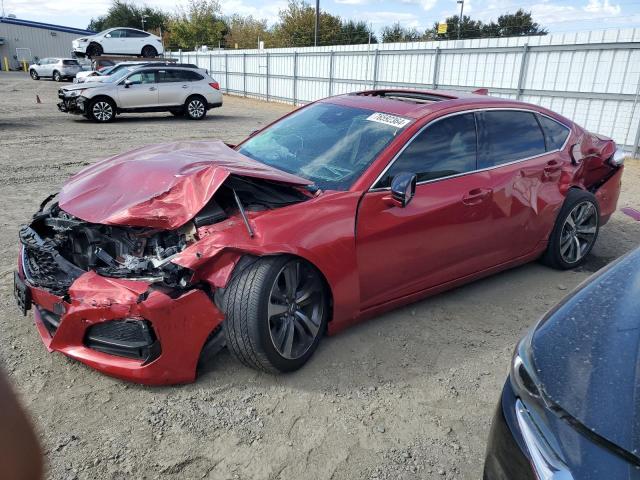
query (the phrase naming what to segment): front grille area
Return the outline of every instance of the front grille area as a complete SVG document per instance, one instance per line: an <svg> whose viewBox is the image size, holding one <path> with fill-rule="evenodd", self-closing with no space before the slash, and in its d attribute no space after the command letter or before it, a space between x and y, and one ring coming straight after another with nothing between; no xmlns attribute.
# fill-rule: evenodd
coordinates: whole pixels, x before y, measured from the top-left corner
<svg viewBox="0 0 640 480"><path fill-rule="evenodd" d="M61 295L65 293L73 282L83 271L74 266L60 255L51 241L47 239L43 240L32 228L25 226L20 229L19 238L24 248L23 259L23 268L26 277L31 284L50 290L54 294Z"/></svg>
<svg viewBox="0 0 640 480"><path fill-rule="evenodd" d="M146 364L158 357L161 351L159 342L150 323L146 320L122 319L102 322L88 328L85 338L85 345L89 348L109 354L143 360Z"/></svg>

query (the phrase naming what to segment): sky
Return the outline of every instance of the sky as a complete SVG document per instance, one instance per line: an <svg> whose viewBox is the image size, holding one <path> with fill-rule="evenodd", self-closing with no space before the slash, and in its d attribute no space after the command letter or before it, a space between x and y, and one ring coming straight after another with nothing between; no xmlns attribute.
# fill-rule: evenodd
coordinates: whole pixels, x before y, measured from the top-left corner
<svg viewBox="0 0 640 480"><path fill-rule="evenodd" d="M535 20L551 32L564 32L622 27L640 27L640 0L465 0L464 12L473 18L488 21L506 12L514 12L520 8L531 11ZM320 8L347 19L364 20L378 33L383 26L398 22L407 27L415 28L422 31L448 16L459 13L460 5L454 0L320 0ZM19 18L79 28L86 28L91 18L105 13L112 0L1 0L3 4L5 15L14 14ZM277 20L279 10L286 7L287 0L219 0L224 14L238 13L266 19L271 25ZM160 8L169 12L175 11L178 5L185 4L187 0L131 0L137 4Z"/></svg>

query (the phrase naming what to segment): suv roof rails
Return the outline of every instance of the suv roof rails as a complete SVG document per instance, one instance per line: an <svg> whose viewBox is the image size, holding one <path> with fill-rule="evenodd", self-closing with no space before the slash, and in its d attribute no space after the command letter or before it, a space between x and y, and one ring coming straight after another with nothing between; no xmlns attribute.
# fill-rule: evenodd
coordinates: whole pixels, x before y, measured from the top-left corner
<svg viewBox="0 0 640 480"><path fill-rule="evenodd" d="M378 97L401 101L409 102L418 104L429 103L440 101L453 99L454 97L447 95L440 95L429 92L397 89L382 89L378 90L370 90L352 93L353 95Z"/></svg>

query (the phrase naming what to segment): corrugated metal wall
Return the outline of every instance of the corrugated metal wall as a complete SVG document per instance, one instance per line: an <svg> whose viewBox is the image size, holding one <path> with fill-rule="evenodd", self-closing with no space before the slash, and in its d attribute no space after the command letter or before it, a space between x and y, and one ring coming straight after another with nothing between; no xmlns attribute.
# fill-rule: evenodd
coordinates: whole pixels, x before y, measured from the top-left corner
<svg viewBox="0 0 640 480"><path fill-rule="evenodd" d="M4 45L0 45L0 59L7 57L12 68L19 68L19 64L15 58L16 54L16 48L28 48L31 52L32 60L41 59L47 57L70 57L72 49L72 41L82 35L75 33L70 33L58 31L0 22L0 37L4 38Z"/></svg>
<svg viewBox="0 0 640 480"><path fill-rule="evenodd" d="M593 32L580 32L531 37L522 37L433 42L259 50L231 50L202 53L190 52L174 52L172 56L208 69L226 92L265 99L300 104L331 95L371 88L397 87L466 90L487 86L491 95L516 99L545 106L566 116L588 129L614 138L618 144L637 148L640 137L640 106L637 101L640 90L640 29L616 29Z"/></svg>

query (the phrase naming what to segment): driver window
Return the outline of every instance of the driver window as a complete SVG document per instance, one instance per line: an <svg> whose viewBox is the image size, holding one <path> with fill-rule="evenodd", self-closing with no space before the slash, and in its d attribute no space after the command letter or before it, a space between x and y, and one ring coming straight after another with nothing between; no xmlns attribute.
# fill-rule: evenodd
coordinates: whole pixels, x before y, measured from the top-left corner
<svg viewBox="0 0 640 480"><path fill-rule="evenodd" d="M151 71L145 72L140 72L132 74L127 79L132 85L145 84L155 83L155 72Z"/></svg>
<svg viewBox="0 0 640 480"><path fill-rule="evenodd" d="M401 172L417 173L418 182L437 179L476 170L477 140L475 121L473 112L448 117L438 121L427 127L409 144L392 165L375 188L389 187L393 176Z"/></svg>

